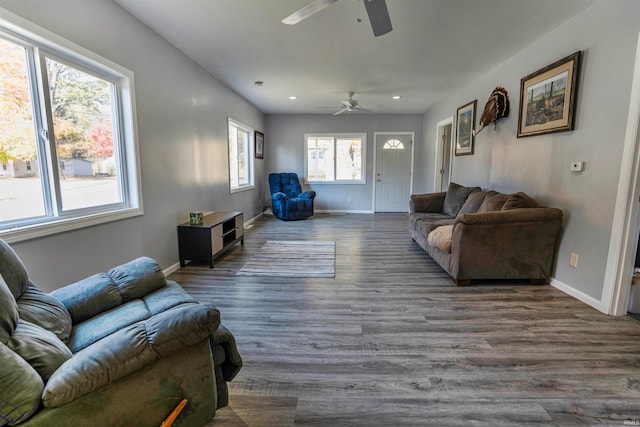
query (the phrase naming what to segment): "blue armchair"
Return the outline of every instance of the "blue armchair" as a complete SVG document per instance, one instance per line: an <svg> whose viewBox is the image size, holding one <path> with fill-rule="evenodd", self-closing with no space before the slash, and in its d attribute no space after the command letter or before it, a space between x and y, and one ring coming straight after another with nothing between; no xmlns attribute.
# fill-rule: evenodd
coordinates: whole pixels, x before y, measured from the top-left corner
<svg viewBox="0 0 640 427"><path fill-rule="evenodd" d="M295 220L304 219L313 216L313 207L314 199L316 195L315 191L309 191L303 192L297 174L293 173L275 173L269 175L269 183L272 200L272 206L274 215L281 220Z"/></svg>

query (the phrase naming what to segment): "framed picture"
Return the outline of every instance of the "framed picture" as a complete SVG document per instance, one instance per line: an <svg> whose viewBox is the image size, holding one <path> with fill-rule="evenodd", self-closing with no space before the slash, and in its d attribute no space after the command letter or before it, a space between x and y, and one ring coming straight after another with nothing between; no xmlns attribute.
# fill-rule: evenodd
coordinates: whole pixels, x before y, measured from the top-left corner
<svg viewBox="0 0 640 427"><path fill-rule="evenodd" d="M258 131L255 131L255 158L259 159L263 159L264 157L264 134Z"/></svg>
<svg viewBox="0 0 640 427"><path fill-rule="evenodd" d="M473 131L475 130L476 112L476 108L477 100L473 100L457 109L456 128L455 156L464 155L471 155L474 151L474 138Z"/></svg>
<svg viewBox="0 0 640 427"><path fill-rule="evenodd" d="M579 51L521 79L520 105L517 137L522 137L574 130L575 109L581 58L581 52Z"/></svg>

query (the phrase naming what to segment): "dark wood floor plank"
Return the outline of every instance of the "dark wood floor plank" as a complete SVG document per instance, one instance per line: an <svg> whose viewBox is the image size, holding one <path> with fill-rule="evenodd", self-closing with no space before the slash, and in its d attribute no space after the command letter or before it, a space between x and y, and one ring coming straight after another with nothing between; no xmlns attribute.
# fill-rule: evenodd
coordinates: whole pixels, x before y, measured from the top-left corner
<svg viewBox="0 0 640 427"><path fill-rule="evenodd" d="M213 270L204 265L188 265L170 276L200 301L212 302L220 309L223 323L234 333L246 365L230 386L230 407L220 410L209 426L343 426L552 425L556 426L617 425L640 419L640 321L625 317L608 317L550 286L515 282L486 281L466 287L456 287L440 267L409 238L405 214L350 215L318 215L306 221L283 222L266 216L246 230L245 244L221 257ZM336 240L336 278L285 278L236 276L236 272L269 240Z"/></svg>

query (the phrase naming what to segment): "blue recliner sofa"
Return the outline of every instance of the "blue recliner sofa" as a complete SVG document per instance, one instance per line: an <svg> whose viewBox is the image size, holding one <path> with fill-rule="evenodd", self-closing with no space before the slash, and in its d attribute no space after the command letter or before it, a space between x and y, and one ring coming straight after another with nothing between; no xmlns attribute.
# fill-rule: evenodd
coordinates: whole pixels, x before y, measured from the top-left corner
<svg viewBox="0 0 640 427"><path fill-rule="evenodd" d="M313 216L314 212L314 199L316 195L315 191L307 191L303 192L297 174L293 173L273 173L269 175L269 183L272 200L273 215L282 220L295 220L304 219Z"/></svg>
<svg viewBox="0 0 640 427"><path fill-rule="evenodd" d="M199 426L211 421L217 409L228 404L227 384L240 370L242 363L233 335L220 323L220 313L214 306L199 303L175 282L166 279L158 264L150 258L142 257L48 293L43 292L29 279L26 268L11 247L0 239L0 426L38 427L43 426L158 426L184 398L188 401L173 426Z"/></svg>

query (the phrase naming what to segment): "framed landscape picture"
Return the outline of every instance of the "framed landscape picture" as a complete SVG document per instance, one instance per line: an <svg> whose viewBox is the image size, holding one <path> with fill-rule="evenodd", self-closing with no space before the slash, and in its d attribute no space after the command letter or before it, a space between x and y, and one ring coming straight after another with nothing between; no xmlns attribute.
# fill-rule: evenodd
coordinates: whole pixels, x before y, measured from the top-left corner
<svg viewBox="0 0 640 427"><path fill-rule="evenodd" d="M255 158L259 159L263 159L264 157L264 134L258 131L255 131Z"/></svg>
<svg viewBox="0 0 640 427"><path fill-rule="evenodd" d="M474 151L474 138L473 131L475 130L476 112L476 108L477 100L473 100L457 109L455 155L471 155Z"/></svg>
<svg viewBox="0 0 640 427"><path fill-rule="evenodd" d="M523 137L550 133L574 130L576 97L581 58L581 52L579 51L521 79L520 106L517 137Z"/></svg>

